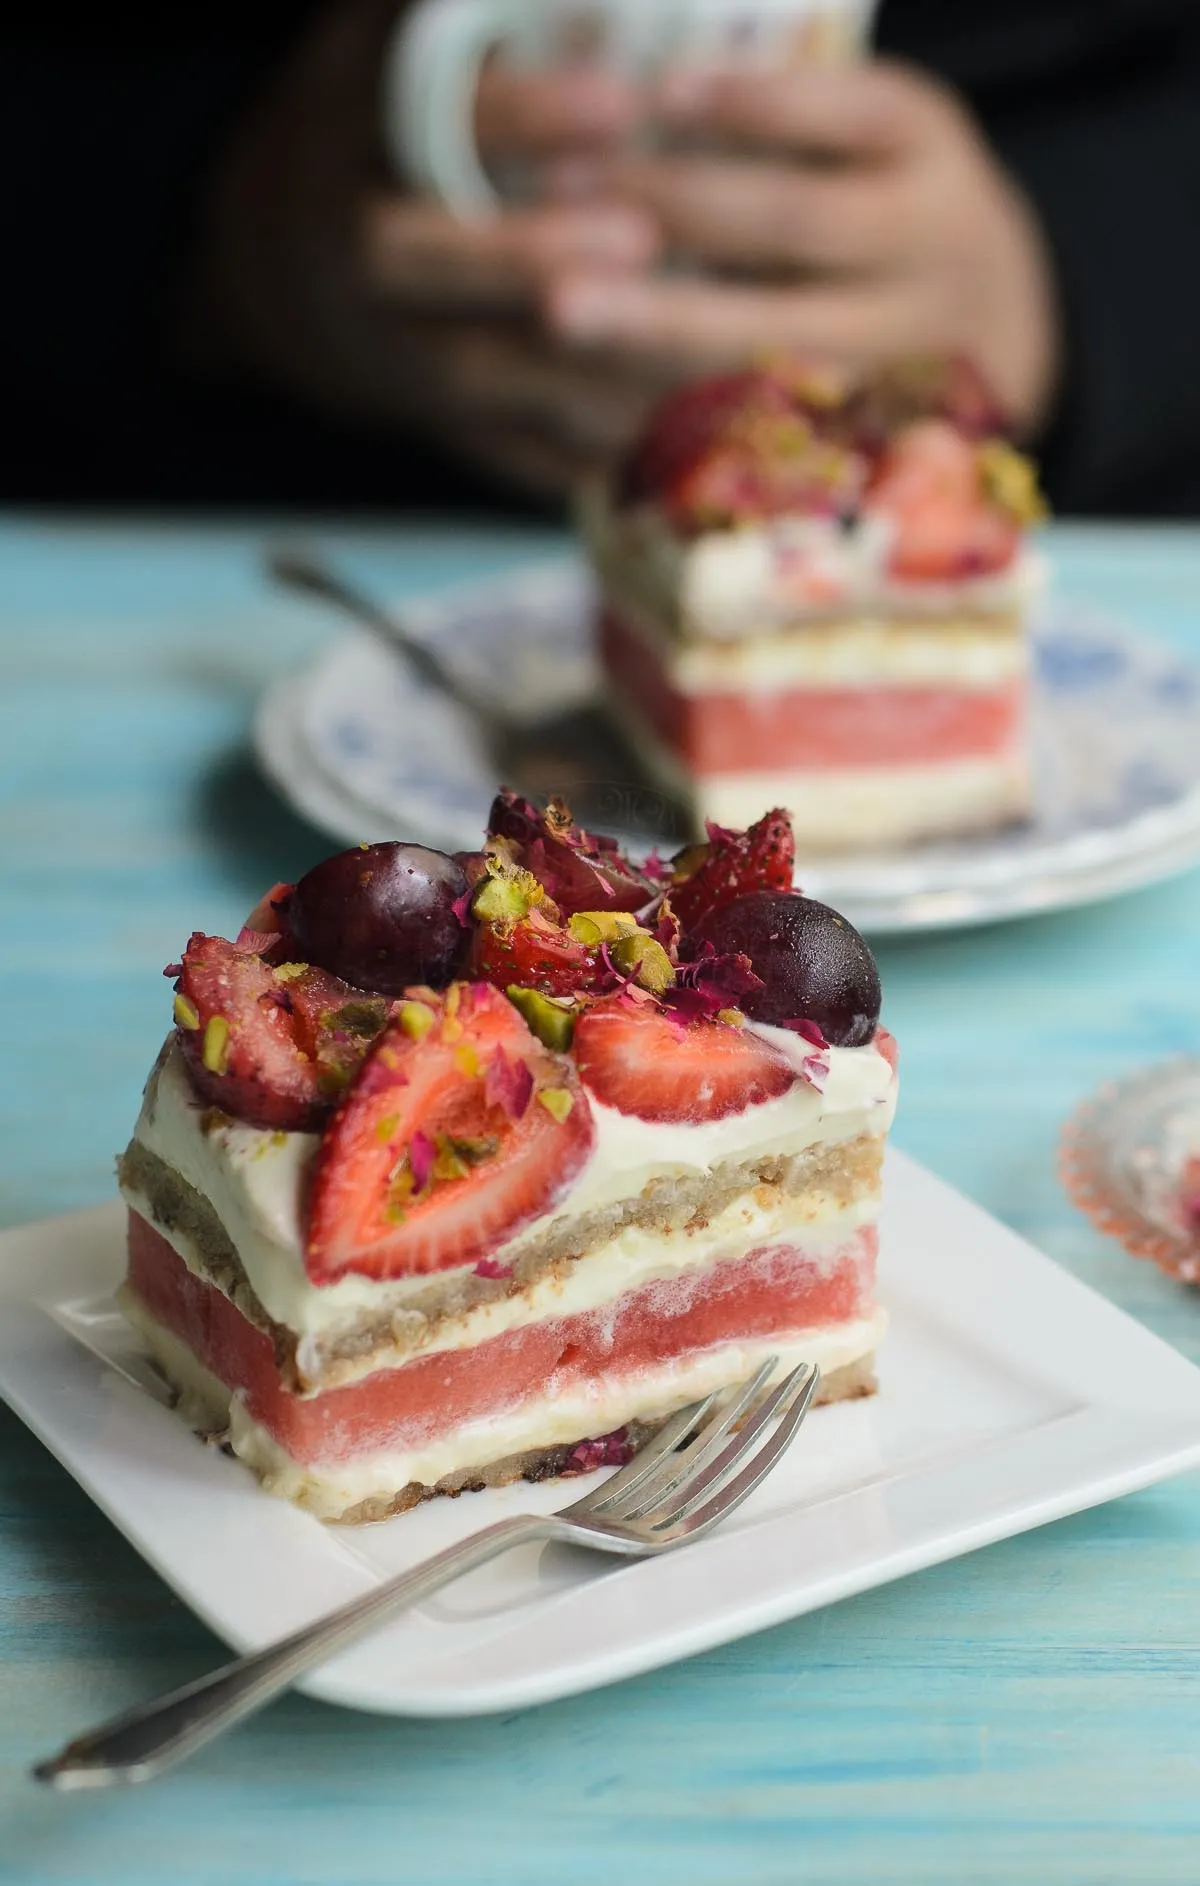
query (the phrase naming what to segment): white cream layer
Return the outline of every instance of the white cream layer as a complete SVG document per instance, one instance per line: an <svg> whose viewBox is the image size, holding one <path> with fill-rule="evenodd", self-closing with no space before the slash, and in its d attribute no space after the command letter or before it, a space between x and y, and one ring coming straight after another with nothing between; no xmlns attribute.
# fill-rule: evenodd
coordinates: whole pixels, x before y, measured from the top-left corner
<svg viewBox="0 0 1200 1886"><path fill-rule="evenodd" d="M229 1444L270 1491L299 1503L322 1519L335 1520L369 1498L388 1499L414 1482L431 1487L444 1477L530 1451L604 1435L639 1419L655 1420L714 1390L747 1379L768 1355L778 1355L781 1371L807 1360L827 1374L872 1355L884 1330L884 1314L838 1325L830 1324L778 1338L723 1345L650 1370L539 1398L503 1415L464 1425L414 1449L386 1449L344 1462L313 1467L296 1464L180 1340L150 1316L135 1298L124 1305L181 1395L180 1413L194 1425L209 1430L228 1426Z"/></svg>
<svg viewBox="0 0 1200 1886"><path fill-rule="evenodd" d="M1019 616L983 626L957 622L943 626L923 620L904 621L864 610L837 622L814 622L782 632L772 627L734 642L680 639L635 601L613 598L625 628L657 661L674 692L692 698L714 693L775 693L784 688L824 690L854 687L993 689L1022 676L1029 666L1028 644Z"/></svg>
<svg viewBox="0 0 1200 1886"><path fill-rule="evenodd" d="M1002 612L1020 607L1044 584L1044 562L1026 547L1004 572L949 582L912 582L888 577L887 564L894 532L886 516L866 516L849 530L827 517L786 517L684 539L653 505L614 511L603 490L593 490L585 500L580 523L604 578L660 604L685 634L720 641L736 640L787 621L817 620L847 609L876 608L889 615L939 615L974 610Z"/></svg>
<svg viewBox="0 0 1200 1886"><path fill-rule="evenodd" d="M178 1048L173 1044L147 1089L134 1137L209 1201L238 1252L251 1285L271 1319L303 1336L331 1336L369 1311L403 1312L405 1303L429 1287L427 1276L383 1283L352 1275L330 1285L314 1286L304 1268L302 1251L304 1190L318 1143L316 1135L278 1134L232 1122L208 1127ZM829 1071L822 1093L799 1076L786 1094L718 1121L692 1126L647 1122L591 1102L597 1129L596 1144L585 1168L554 1210L518 1239L491 1254L502 1267L556 1223L637 1197L651 1180L707 1173L720 1163L781 1155L889 1130L897 1088L891 1066L873 1046L828 1051ZM607 1299L630 1287L628 1265L637 1254L618 1238L587 1258ZM795 1061L798 1074L810 1049L787 1031L770 1031ZM663 1241L643 1235L642 1262L652 1262ZM708 1261L702 1247L690 1243L691 1263Z"/></svg>

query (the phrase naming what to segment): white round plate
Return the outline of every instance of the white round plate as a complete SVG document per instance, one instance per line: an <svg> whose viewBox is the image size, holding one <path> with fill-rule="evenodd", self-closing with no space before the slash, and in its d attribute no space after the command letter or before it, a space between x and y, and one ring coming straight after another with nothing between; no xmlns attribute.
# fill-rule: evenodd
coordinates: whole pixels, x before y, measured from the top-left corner
<svg viewBox="0 0 1200 1886"><path fill-rule="evenodd" d="M1030 822L985 836L803 865L803 889L834 904L871 935L880 935L975 924L1084 903L1164 879L1200 862L1200 672L1172 651L1063 600L1044 604L1035 622L1034 739L1037 807ZM259 763L287 800L320 828L347 844L401 835L451 850L476 847L496 782L464 716L409 675L400 657L369 631L351 630L330 643L306 670L277 682L261 703L255 731ZM488 691L499 707L532 720L590 699L600 686L591 637L594 602L587 572L574 560L515 572L445 594L401 611L408 631L439 645L467 681Z"/></svg>

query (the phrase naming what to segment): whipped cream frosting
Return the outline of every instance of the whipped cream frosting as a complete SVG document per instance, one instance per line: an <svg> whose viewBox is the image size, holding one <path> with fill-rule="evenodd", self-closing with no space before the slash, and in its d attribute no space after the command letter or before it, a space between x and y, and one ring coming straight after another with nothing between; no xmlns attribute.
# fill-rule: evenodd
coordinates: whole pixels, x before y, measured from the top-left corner
<svg viewBox="0 0 1200 1886"><path fill-rule="evenodd" d="M865 514L847 526L829 517L787 516L688 537L680 536L663 513L650 504L624 511L613 509L604 493L592 492L585 504L582 523L604 575L619 582L624 572L647 596L656 595L688 635L725 641L761 634L784 621L816 620L844 610L871 607L899 615L1002 611L1023 604L1043 581L1043 561L1026 546L1004 571L946 582L921 582L891 577L887 569L895 527L883 513Z"/></svg>
<svg viewBox="0 0 1200 1886"><path fill-rule="evenodd" d="M237 1249L251 1285L270 1317L303 1337L323 1335L355 1320L364 1310L399 1309L429 1284L425 1277L378 1281L355 1275L318 1287L307 1277L302 1251L305 1190L319 1141L318 1135L271 1132L232 1121L212 1124L211 1112L195 1094L181 1052L172 1042L148 1083L134 1138L207 1198ZM863 1134L884 1135L893 1117L897 1084L891 1066L874 1046L828 1049L820 1058L829 1065L820 1093L803 1075L803 1063L814 1051L789 1030L759 1029L790 1057L798 1077L787 1093L720 1120L693 1125L647 1122L591 1101L597 1140L587 1164L551 1213L491 1256L502 1266L554 1224L639 1195L653 1178L705 1173L720 1163L796 1153ZM679 1265L659 1239L642 1235L645 1265L616 1238L604 1251L621 1270L606 1283L609 1296L650 1274L649 1261ZM693 1240L686 1247L692 1263L712 1255ZM187 1262L189 1254L173 1233L164 1231ZM712 1236L731 1236L731 1227L716 1226ZM134 1208L145 1210L145 1202L130 1194Z"/></svg>

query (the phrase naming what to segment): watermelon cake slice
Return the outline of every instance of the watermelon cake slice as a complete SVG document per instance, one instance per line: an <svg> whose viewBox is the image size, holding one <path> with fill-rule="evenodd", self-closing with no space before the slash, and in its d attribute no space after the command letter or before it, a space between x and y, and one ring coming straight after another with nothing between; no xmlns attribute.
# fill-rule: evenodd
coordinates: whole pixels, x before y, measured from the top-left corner
<svg viewBox="0 0 1200 1886"><path fill-rule="evenodd" d="M601 652L616 715L652 774L704 818L738 826L776 799L790 806L804 854L895 844L998 826L1029 812L1027 607L1041 567L1025 541L1042 508L1033 467L1012 447L1006 422L975 372L962 360L920 360L851 384L786 361L685 386L660 406L625 464L586 495L581 522L602 589Z"/></svg>
<svg viewBox="0 0 1200 1886"><path fill-rule="evenodd" d="M156 1062L119 1176L130 1217L124 1303L196 1429L220 1436L267 1487L331 1521L379 1519L435 1494L585 1470L622 1459L671 1412L712 1388L744 1379L768 1354L821 1366L825 1399L870 1392L881 1321L874 1292L881 1157L896 1098L894 1045L879 1025L880 981L867 944L839 915L793 890L793 836L785 814L771 812L744 833L717 828L673 861L636 864L576 826L561 802L543 809L502 792L480 852L451 857L403 842L356 847L271 890L233 941L196 932L174 965L174 1028Z"/></svg>

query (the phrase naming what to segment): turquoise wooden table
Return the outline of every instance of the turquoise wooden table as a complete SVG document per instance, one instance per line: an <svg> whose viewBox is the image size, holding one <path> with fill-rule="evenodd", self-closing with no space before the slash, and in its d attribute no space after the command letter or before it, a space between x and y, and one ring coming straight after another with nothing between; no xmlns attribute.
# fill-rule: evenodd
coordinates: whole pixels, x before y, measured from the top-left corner
<svg viewBox="0 0 1200 1886"><path fill-rule="evenodd" d="M952 1886L1200 1880L1200 1482L1178 1480L640 1680L541 1710L474 1722L430 1724L371 1718L291 1698L150 1789L106 1797L52 1798L26 1780L26 1764L82 1725L203 1670L220 1650L17 1421L0 1408L0 1879L8 1886L272 1886L412 1882L419 1886L758 1886L759 1881ZM104 1199L164 1022L162 970L192 927L229 931L270 881L295 875L330 846L288 813L256 777L246 739L259 690L332 632L320 611L267 596L256 575L263 529L8 521L0 534L0 1219L13 1224ZM1200 1362L1200 1300L1098 1238L1061 1197L1054 1175L1055 1132L1076 1100L1110 1074L1200 1043L1200 873L1082 912L884 947L886 1016L905 1048L900 1144ZM1054 541L1061 586L1200 653L1200 532L1073 529ZM545 536L448 530L323 532L358 574L392 593L416 592L551 548Z"/></svg>

